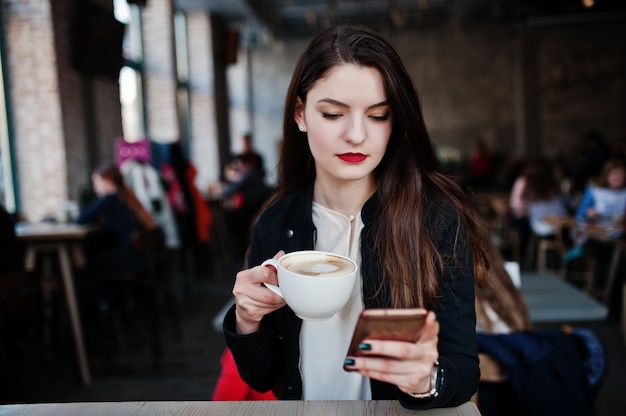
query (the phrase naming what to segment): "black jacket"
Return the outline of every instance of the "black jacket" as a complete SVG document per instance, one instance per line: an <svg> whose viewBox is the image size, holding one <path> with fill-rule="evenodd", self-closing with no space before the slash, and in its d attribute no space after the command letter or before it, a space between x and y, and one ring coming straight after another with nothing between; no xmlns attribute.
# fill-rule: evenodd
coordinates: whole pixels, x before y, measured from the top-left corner
<svg viewBox="0 0 626 416"><path fill-rule="evenodd" d="M372 397L376 400L398 399L404 407L418 409L456 406L468 401L477 389L479 372L475 330L475 318L472 256L468 249L464 227L459 227L456 213L449 203L431 201L427 201L427 228L432 234L435 245L445 258L445 272L441 279L440 295L435 311L440 324L439 343L440 365L444 369L445 379L439 397L423 400L413 399L392 385L371 379ZM227 344L232 351L242 377L252 388L262 392L272 389L281 399L302 399L302 383L299 371L299 333L302 321L286 306L265 316L257 333L245 335L236 334L234 305L224 319L224 332ZM286 197L269 207L262 215L253 230L248 263L251 268L272 257L281 249L287 252L315 248L316 230L312 221L312 191L301 190ZM364 204L361 214L365 226L361 238L363 289L366 308L390 307L386 289L374 297L382 279L381 264L372 250L371 225L383 207L376 194ZM456 256L451 255L456 241ZM462 230L457 240L457 229Z"/></svg>

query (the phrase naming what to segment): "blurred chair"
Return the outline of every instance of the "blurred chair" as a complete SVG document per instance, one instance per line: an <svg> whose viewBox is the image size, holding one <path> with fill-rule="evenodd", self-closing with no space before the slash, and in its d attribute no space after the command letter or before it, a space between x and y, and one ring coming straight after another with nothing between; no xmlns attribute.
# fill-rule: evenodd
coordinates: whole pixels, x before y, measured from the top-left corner
<svg viewBox="0 0 626 416"><path fill-rule="evenodd" d="M519 263L522 261L522 252L519 234L515 227L511 227L512 217L511 207L510 209L508 195L493 195L489 200L489 206L493 215L490 228L492 237L497 239L500 244L500 252L509 252L509 258Z"/></svg>
<svg viewBox="0 0 626 416"><path fill-rule="evenodd" d="M27 335L39 335L41 324L41 284L38 274L30 270L19 270L0 274L0 363L9 358L8 349L16 337Z"/></svg>
<svg viewBox="0 0 626 416"><path fill-rule="evenodd" d="M557 229L554 235L546 236L540 236L533 232L530 238L525 261L525 269L532 269L536 263L536 269L541 273L545 273L550 270L565 278L566 268L562 260L567 251L568 247L564 237L564 230ZM549 262L550 254L555 261Z"/></svg>
<svg viewBox="0 0 626 416"><path fill-rule="evenodd" d="M509 204L508 194L488 194L483 196L484 201L482 210L484 218L486 219L489 229L490 235L494 243L505 257L518 262L522 260L520 240L518 232L511 224L512 218L512 213Z"/></svg>
<svg viewBox="0 0 626 416"><path fill-rule="evenodd" d="M166 318L166 310L172 320L174 336L177 340L181 338L181 330L178 300L167 260L169 255L165 245L165 235L160 228L138 231L133 234L131 244L134 252L146 257L146 268L140 271L129 271L91 275L99 284L108 289L112 296L111 315L118 347L123 347L125 342L125 324L135 321L140 313L149 323L153 364L155 369L159 369L162 352L162 323Z"/></svg>

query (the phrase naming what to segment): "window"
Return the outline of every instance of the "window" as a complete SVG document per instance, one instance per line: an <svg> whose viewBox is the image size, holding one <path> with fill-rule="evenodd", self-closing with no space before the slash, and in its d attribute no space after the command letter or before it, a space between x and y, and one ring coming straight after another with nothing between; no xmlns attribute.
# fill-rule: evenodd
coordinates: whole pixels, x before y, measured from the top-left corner
<svg viewBox="0 0 626 416"><path fill-rule="evenodd" d="M9 131L9 119L7 109L7 99L5 87L5 77L4 64L5 60L4 39L3 34L0 38L0 203L10 212L17 212L18 208L17 204L16 187L14 179L14 174L12 153L12 146ZM0 33L5 33L0 22Z"/></svg>
<svg viewBox="0 0 626 416"><path fill-rule="evenodd" d="M143 48L141 34L141 14L139 5L129 5L126 0L114 0L114 12L117 19L127 25L124 42L124 50L125 64L120 72L119 83L123 133L126 141L133 142L143 139L146 135L146 124L144 98L144 89L142 68L143 56Z"/></svg>

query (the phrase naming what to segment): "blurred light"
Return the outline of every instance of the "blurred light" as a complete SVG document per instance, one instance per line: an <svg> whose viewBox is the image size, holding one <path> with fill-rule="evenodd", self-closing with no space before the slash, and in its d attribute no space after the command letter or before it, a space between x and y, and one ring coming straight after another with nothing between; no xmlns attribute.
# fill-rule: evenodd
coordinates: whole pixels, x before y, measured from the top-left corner
<svg viewBox="0 0 626 416"><path fill-rule="evenodd" d="M587 8L591 8L595 6L595 0L582 0L582 3L583 7Z"/></svg>
<svg viewBox="0 0 626 416"><path fill-rule="evenodd" d="M128 4L126 0L113 0L114 8L114 15L116 19L122 23L127 24L130 20L130 9Z"/></svg>

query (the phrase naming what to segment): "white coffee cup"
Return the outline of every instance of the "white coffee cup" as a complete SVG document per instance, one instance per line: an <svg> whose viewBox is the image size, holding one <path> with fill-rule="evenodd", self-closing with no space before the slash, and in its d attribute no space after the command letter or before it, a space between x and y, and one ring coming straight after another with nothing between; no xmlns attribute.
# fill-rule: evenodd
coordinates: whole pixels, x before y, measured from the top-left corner
<svg viewBox="0 0 626 416"><path fill-rule="evenodd" d="M319 321L328 319L344 307L350 297L354 286L358 268L357 264L347 257L323 251L296 251L285 255L279 259L269 259L263 262L262 266L271 266L277 271L279 287L268 283L263 284L275 293L284 298L287 304L300 319Z"/></svg>

